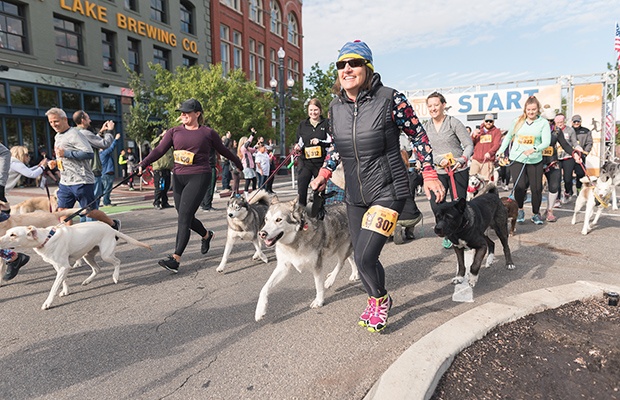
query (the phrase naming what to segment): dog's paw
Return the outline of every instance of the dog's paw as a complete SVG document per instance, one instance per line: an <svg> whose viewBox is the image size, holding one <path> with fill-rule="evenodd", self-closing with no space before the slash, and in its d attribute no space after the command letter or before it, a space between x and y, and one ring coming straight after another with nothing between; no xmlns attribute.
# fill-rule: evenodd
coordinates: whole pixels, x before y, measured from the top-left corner
<svg viewBox="0 0 620 400"><path fill-rule="evenodd" d="M324 288L329 288L334 284L336 276L337 275L332 272L331 272L327 274L324 284Z"/></svg>
<svg viewBox="0 0 620 400"><path fill-rule="evenodd" d="M63 289L59 294L59 297L64 297L69 295L70 293L71 292L67 289Z"/></svg>
<svg viewBox="0 0 620 400"><path fill-rule="evenodd" d="M469 286L473 288L474 287L476 286L478 279L478 277L480 276L476 275L469 274L468 278L468 282Z"/></svg>
<svg viewBox="0 0 620 400"><path fill-rule="evenodd" d="M45 301L47 302L44 302L41 308L41 310L49 310L47 309L51 308L51 302Z"/></svg>
<svg viewBox="0 0 620 400"><path fill-rule="evenodd" d="M509 270L513 270L517 267L513 264L506 264L506 268Z"/></svg>
<svg viewBox="0 0 620 400"><path fill-rule="evenodd" d="M257 305L257 307L255 313L255 321L257 321L257 322L263 319L266 314L266 311L267 303L260 303L260 301Z"/></svg>
<svg viewBox="0 0 620 400"><path fill-rule="evenodd" d="M495 261L495 259L494 254L489 254L486 261L485 266L487 268L491 267L491 266Z"/></svg>
<svg viewBox="0 0 620 400"><path fill-rule="evenodd" d="M225 264L220 264L216 269L217 272L220 273L224 272L225 266Z"/></svg>
<svg viewBox="0 0 620 400"><path fill-rule="evenodd" d="M461 284L463 282L464 278L465 277L459 276L455 276L451 281L453 285Z"/></svg>
<svg viewBox="0 0 620 400"><path fill-rule="evenodd" d="M323 306L324 302L324 300L323 299L319 299L317 298L310 304L310 308L319 308Z"/></svg>
<svg viewBox="0 0 620 400"><path fill-rule="evenodd" d="M349 281L354 282L354 281L358 281L360 279L358 271L353 271L349 277Z"/></svg>

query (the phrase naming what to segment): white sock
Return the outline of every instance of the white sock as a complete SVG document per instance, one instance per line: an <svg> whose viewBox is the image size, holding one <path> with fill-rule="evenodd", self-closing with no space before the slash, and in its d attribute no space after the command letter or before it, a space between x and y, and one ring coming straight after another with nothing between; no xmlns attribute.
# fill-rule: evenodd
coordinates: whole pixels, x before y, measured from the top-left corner
<svg viewBox="0 0 620 400"><path fill-rule="evenodd" d="M547 208L548 211L552 211L554 205L556 200L558 197L558 193L549 193L548 197Z"/></svg>

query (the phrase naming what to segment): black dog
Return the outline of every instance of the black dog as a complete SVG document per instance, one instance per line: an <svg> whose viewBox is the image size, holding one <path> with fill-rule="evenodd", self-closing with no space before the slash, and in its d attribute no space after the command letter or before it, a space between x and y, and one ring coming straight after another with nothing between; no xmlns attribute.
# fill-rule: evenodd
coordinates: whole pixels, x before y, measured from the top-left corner
<svg viewBox="0 0 620 400"><path fill-rule="evenodd" d="M439 237L447 237L454 245L458 263L458 269L456 277L451 281L455 284L462 283L465 273L464 252L466 248L475 250L474 260L470 270L469 284L473 287L477 283L478 275L483 260L488 248L487 267L493 263L494 257L495 244L486 234L486 230L491 226L502 242L507 269L515 269L508 244L507 211L500 199L494 184L486 193L475 198L468 202L463 199L438 205L435 211L436 224L434 231Z"/></svg>

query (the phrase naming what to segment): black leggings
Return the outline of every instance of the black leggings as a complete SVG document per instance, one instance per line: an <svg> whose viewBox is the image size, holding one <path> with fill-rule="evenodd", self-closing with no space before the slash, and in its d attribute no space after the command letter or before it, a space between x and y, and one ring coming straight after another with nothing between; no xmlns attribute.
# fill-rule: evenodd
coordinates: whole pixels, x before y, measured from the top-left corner
<svg viewBox="0 0 620 400"><path fill-rule="evenodd" d="M198 234L202 237L206 236L207 231L201 221L195 218L195 214L203 199L211 181L211 174L195 174L185 175L173 174L173 192L175 205L178 215L178 221L175 250L175 255L182 256L190 237L190 229Z"/></svg>
<svg viewBox="0 0 620 400"><path fill-rule="evenodd" d="M573 193L573 170L575 170L575 162L573 158L569 158L560 161L562 168L563 177L565 194L572 195Z"/></svg>
<svg viewBox="0 0 620 400"><path fill-rule="evenodd" d="M320 169L321 165L316 166L306 161L299 170L297 182L298 183L298 187L299 203L304 206L307 204L308 186L312 179L317 177ZM313 198L318 194L314 193Z"/></svg>
<svg viewBox="0 0 620 400"><path fill-rule="evenodd" d="M361 228L363 216L370 207L347 205L347 212L353 247L355 261L357 265L361 278L363 284L369 296L378 298L384 296L387 292L385 288L385 274L384 269L379 260L379 256L383 247L386 243L387 237L373 231ZM393 200L377 201L371 205L379 205L401 213L404 207L406 200Z"/></svg>
<svg viewBox="0 0 620 400"><path fill-rule="evenodd" d="M548 171L544 173L547 179L548 189L549 193L557 193L560 191L561 181L561 177L562 173L560 168L552 167Z"/></svg>
<svg viewBox="0 0 620 400"><path fill-rule="evenodd" d="M513 179L518 181L514 182L514 197L517 203L519 209L522 209L525 201L528 185L531 192L531 202L533 214L539 214L541 202L542 202L542 185L543 165L542 161L536 164L524 164L514 161L510 168Z"/></svg>

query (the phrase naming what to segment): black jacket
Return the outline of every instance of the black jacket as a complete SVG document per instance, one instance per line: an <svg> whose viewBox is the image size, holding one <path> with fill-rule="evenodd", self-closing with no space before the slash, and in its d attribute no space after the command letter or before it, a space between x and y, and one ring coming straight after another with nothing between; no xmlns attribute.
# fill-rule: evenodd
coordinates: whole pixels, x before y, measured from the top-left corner
<svg viewBox="0 0 620 400"><path fill-rule="evenodd" d="M334 99L330 104L331 130L336 148L344 167L346 186L346 202L355 205L368 206L379 200L401 200L410 196L407 172L401 157L399 140L400 130L393 119L394 97L394 89L382 86L379 74L374 73L371 90L360 92L355 102L342 95Z"/></svg>
<svg viewBox="0 0 620 400"><path fill-rule="evenodd" d="M330 145L321 141L318 146L321 146L321 157L315 158L307 159L305 149L314 146L310 144L310 140L315 138L325 142L328 139L329 121L321 117L321 120L315 128L310 122L308 118L302 121L301 121L297 129L297 144L300 138L302 139L304 147L301 151L300 159L301 165L311 165L317 168L321 167L324 161L326 154L326 149Z"/></svg>

